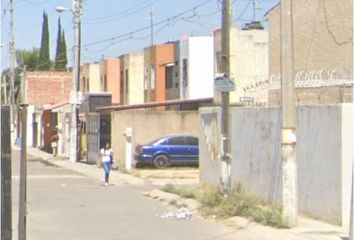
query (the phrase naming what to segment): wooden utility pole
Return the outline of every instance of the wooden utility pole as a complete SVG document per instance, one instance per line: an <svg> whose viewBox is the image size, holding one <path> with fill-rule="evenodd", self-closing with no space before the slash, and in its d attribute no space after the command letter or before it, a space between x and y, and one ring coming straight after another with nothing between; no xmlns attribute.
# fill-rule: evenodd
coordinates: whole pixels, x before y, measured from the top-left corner
<svg viewBox="0 0 354 240"><path fill-rule="evenodd" d="M297 168L296 145L296 115L295 98L294 75L294 61L293 38L293 25L292 0L282 0L281 3L281 76L282 80L281 84L282 106L282 124L281 135L282 157L282 215L284 224L290 227L297 225L298 204L297 193Z"/></svg>
<svg viewBox="0 0 354 240"><path fill-rule="evenodd" d="M230 131L229 112L229 106L230 96L228 91L220 93L222 94L221 105L222 103L222 146L221 177L221 181L222 187L224 191L229 191L231 187L231 151L230 147L231 143L230 139L231 137ZM220 71L224 76L226 78L230 79L230 39L231 17L231 7L230 0L223 0L222 9L222 31L221 62Z"/></svg>

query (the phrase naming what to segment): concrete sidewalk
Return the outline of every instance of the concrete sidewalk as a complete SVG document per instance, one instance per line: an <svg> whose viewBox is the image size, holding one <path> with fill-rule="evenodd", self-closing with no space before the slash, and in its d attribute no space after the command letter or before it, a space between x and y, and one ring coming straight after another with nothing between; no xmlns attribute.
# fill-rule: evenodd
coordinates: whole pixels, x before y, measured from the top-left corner
<svg viewBox="0 0 354 240"><path fill-rule="evenodd" d="M294 240L348 240L348 230L338 226L333 225L307 218L300 217L299 220L298 226L290 229L276 229L259 224L240 217L234 217L226 221L226 225L236 228L235 239L275 240L279 239ZM72 170L84 175L98 180L103 182L104 171L95 165L91 165L81 162L72 163L66 157L54 157L50 154L44 152L37 148L32 148L27 148L27 153L32 156L40 158L57 166ZM147 184L150 182L115 170L111 172L110 183L116 185L125 184L137 186ZM179 202L175 199L179 197L172 194L168 194L156 189L145 195L167 202ZM191 200L176 199L180 201L180 205L187 203L197 207L198 204L187 202Z"/></svg>
<svg viewBox="0 0 354 240"><path fill-rule="evenodd" d="M88 164L85 162L69 162L68 158L59 156L55 157L52 155L37 148L29 147L27 149L27 154L36 157L38 157L55 165L63 168L72 170L84 175L98 180L104 182L104 172L102 168L98 168L96 164ZM112 170L110 173L110 184L118 185L119 184L140 185L147 184L147 182L137 177L122 173L116 170Z"/></svg>

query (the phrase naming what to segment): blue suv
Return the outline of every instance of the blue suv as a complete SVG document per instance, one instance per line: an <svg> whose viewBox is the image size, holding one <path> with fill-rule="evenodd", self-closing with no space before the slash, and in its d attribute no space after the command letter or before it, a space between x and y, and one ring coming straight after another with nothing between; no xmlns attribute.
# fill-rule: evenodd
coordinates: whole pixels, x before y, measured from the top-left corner
<svg viewBox="0 0 354 240"><path fill-rule="evenodd" d="M165 168L171 165L198 165L199 157L199 147L198 138L194 136L186 135L168 135L143 145L137 145L135 149L135 153L134 157L137 162L137 166L142 165L153 165L157 168Z"/></svg>

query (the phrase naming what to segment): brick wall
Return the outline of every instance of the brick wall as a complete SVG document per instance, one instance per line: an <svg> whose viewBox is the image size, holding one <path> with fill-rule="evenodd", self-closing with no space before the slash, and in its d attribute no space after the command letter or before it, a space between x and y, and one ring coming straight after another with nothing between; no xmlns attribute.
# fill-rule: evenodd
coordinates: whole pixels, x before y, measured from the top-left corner
<svg viewBox="0 0 354 240"><path fill-rule="evenodd" d="M72 72L27 72L26 86L25 93L26 98L26 102L31 105L38 105L53 104L69 100L70 92L72 89Z"/></svg>

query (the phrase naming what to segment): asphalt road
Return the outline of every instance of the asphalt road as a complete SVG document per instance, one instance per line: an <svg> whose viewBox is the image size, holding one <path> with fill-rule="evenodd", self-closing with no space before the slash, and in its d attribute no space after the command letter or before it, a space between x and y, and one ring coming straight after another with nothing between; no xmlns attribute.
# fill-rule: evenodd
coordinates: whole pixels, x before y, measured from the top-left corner
<svg viewBox="0 0 354 240"><path fill-rule="evenodd" d="M162 202L144 196L143 192L151 190L149 185L133 186L123 183L105 187L101 182L70 170L58 167L40 159L29 156L27 174L27 239L32 240L141 240L149 239L160 240L177 240L181 239L206 240L222 240L235 239L232 234L237 230L225 227L196 216L188 220L165 219L160 216L166 213L175 212L175 208ZM17 239L17 222L19 171L19 151L13 151L13 224L14 232L13 239Z"/></svg>

